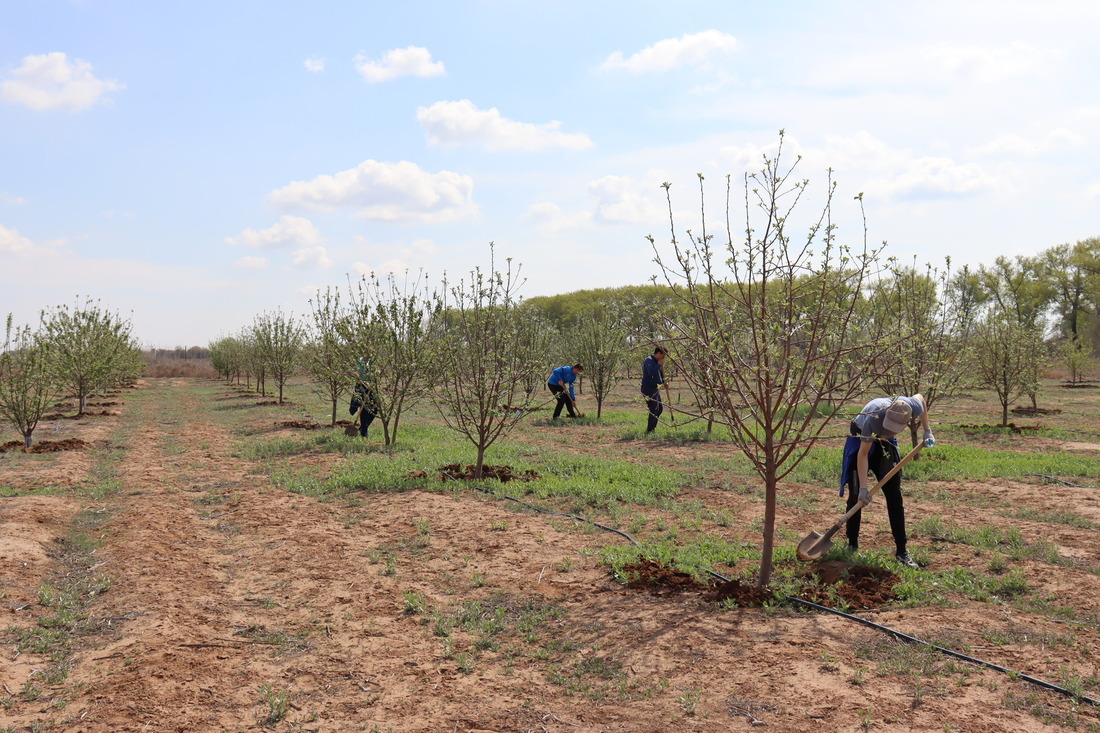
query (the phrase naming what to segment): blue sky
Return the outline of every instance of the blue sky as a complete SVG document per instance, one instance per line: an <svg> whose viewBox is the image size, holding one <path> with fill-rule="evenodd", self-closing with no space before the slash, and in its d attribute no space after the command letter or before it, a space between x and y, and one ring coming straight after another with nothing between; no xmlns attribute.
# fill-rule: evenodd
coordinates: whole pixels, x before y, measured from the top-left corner
<svg viewBox="0 0 1100 733"><path fill-rule="evenodd" d="M785 128L787 152L802 154L799 171L820 195L829 166L838 182L840 238L859 239L863 226L851 197L863 191L871 239L902 260L977 264L1100 235L1100 100L1098 88L1100 5L1093 0L1024 2L625 2L264 2L38 0L5 3L0 26L0 313L32 322L40 309L90 296L132 318L137 339L150 346L201 345L250 323L255 314L278 308L302 314L312 293L371 271L425 270L434 281L488 264L489 242L524 266L526 296L647 282L656 271L646 234L668 241L668 215L660 182L670 181L678 224L692 227L699 210L697 173L705 174L711 225L724 214L724 176L756 168Z"/></svg>

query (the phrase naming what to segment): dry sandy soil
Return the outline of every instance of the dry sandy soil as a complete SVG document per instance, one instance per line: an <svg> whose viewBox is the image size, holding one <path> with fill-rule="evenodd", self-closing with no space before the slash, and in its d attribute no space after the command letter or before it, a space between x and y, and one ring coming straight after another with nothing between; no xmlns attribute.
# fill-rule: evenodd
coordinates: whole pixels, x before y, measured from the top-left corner
<svg viewBox="0 0 1100 733"><path fill-rule="evenodd" d="M1001 732L1100 729L1100 711L1001 673L925 652L834 614L720 607L709 588L659 577L630 588L615 580L590 551L623 538L515 508L470 490L363 495L355 504L322 501L273 488L261 466L233 455L234 437L211 416L213 403L243 398L231 392L204 401L185 380L145 380L106 415L61 424L56 434L85 440L88 449L33 457L11 452L0 464L0 533L0 684L0 731L130 731L936 731ZM1048 539L1079 567L1018 562L1029 585L1077 611L1077 622L960 597L952 607L874 608L857 614L909 634L966 647L972 655L1055 683L1080 673L1095 698L1100 620L1100 540L1097 530L1009 518L974 500L955 508L952 520L964 526L1019 527L1025 536ZM67 676L48 678L49 656L19 647L19 630L41 629L52 615L39 589L90 581L85 621L64 655ZM966 488L971 495L1047 513L1068 507L1100 525L1098 491L1000 480ZM928 570L987 566L972 547L939 542ZM801 535L832 521L787 507L779 522ZM738 513L744 501L716 488L698 487L689 496ZM882 516L865 521L865 544L888 545L888 529ZM339 456L296 457L296 466L327 470ZM918 498L935 493L933 487L908 503L911 517L941 509ZM71 538L76 531L98 541L82 558ZM49 494L24 495L45 485L57 489Z"/></svg>

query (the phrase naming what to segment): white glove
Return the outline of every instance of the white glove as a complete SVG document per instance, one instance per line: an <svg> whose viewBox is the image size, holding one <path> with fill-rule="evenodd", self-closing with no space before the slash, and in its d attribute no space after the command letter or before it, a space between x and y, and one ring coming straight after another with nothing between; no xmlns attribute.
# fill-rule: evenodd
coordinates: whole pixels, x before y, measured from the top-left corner
<svg viewBox="0 0 1100 733"><path fill-rule="evenodd" d="M931 448L935 446L936 442L935 438L931 429L925 429L923 432L923 439L924 447Z"/></svg>
<svg viewBox="0 0 1100 733"><path fill-rule="evenodd" d="M871 504L872 498L869 493L869 489L865 487L859 489L859 501L866 505Z"/></svg>

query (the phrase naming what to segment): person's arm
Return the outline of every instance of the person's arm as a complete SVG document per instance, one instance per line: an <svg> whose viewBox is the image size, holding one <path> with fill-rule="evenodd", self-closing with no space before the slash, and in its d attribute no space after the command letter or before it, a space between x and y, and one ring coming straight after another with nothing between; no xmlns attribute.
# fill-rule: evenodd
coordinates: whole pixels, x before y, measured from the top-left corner
<svg viewBox="0 0 1100 733"><path fill-rule="evenodd" d="M869 452L873 441L862 439L856 458L856 468L858 487L858 495L860 500L866 503L870 503L870 497L864 498L868 491L867 484L867 479L869 468Z"/></svg>
<svg viewBox="0 0 1100 733"><path fill-rule="evenodd" d="M935 446L936 441L930 426L929 410L925 399L921 393L913 396L920 401L923 407L923 411L921 417L921 422L923 430L922 439L923 437L924 446L930 448Z"/></svg>

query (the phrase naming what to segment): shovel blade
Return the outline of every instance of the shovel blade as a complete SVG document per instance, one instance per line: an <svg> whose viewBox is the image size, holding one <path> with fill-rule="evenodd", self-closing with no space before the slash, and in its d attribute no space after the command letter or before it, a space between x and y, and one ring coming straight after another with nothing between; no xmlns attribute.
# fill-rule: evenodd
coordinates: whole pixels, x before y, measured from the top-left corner
<svg viewBox="0 0 1100 733"><path fill-rule="evenodd" d="M797 554L800 560L807 561L817 559L824 555L832 545L831 537L827 536L823 536L815 531L813 531L801 541L797 547Z"/></svg>

